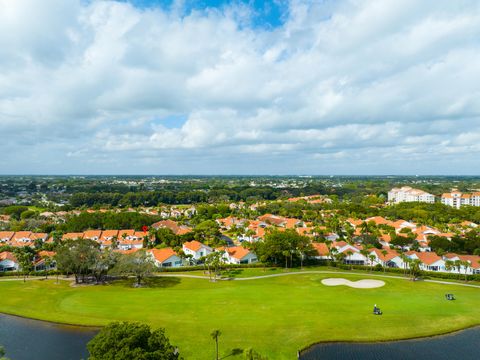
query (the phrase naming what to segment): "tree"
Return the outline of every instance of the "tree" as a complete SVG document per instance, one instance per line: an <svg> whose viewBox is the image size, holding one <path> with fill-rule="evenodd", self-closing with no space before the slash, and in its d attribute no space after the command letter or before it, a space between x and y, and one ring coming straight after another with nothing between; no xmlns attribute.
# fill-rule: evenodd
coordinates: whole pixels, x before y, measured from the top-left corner
<svg viewBox="0 0 480 360"><path fill-rule="evenodd" d="M353 251L349 249L349 250L346 251L346 254L350 263L350 268L352 271L353 267L351 260L351 256L353 255Z"/></svg>
<svg viewBox="0 0 480 360"><path fill-rule="evenodd" d="M129 276L134 276L136 280L135 286L137 287L141 286L142 280L146 277L150 276L153 272L155 270L155 266L152 257L144 250L140 250L133 253L120 256L117 262L110 272L113 274L119 274Z"/></svg>
<svg viewBox="0 0 480 360"><path fill-rule="evenodd" d="M32 263L34 256L33 252L27 247L23 248L19 248L15 249L15 256L21 269L23 273L23 278L24 282L26 281L26 277L30 271L32 271L33 267L33 263Z"/></svg>
<svg viewBox="0 0 480 360"><path fill-rule="evenodd" d="M223 264L223 251L215 251L203 257L203 261L206 266L207 266L210 280L212 280L212 279L211 275L213 270L213 281L216 281L217 277L217 275L220 271L221 268Z"/></svg>
<svg viewBox="0 0 480 360"><path fill-rule="evenodd" d="M246 360L268 360L268 358L264 356L261 355L253 349L249 348L251 349L248 349L244 352Z"/></svg>
<svg viewBox="0 0 480 360"><path fill-rule="evenodd" d="M219 356L218 341L219 336L220 338L221 332L221 331L217 329L215 330L213 330L210 335L211 335L212 339L216 340L215 341L216 355L216 360L219 360Z"/></svg>
<svg viewBox="0 0 480 360"><path fill-rule="evenodd" d="M468 278L468 270L469 270L471 266L469 261L465 260L466 261L461 261L461 264L464 268L465 282L467 282Z"/></svg>
<svg viewBox="0 0 480 360"><path fill-rule="evenodd" d="M157 360L173 360L180 359L179 354L175 346L172 345L166 336L164 329L159 329L152 331L148 325L144 324L123 322L123 323L114 322L103 328L87 345L88 350L90 354L89 360L129 360L134 359Z"/></svg>
<svg viewBox="0 0 480 360"><path fill-rule="evenodd" d="M100 252L98 243L89 239L78 239L76 240L68 240L58 248L55 257L58 269L66 274L73 273L75 277L75 283L79 283L80 277L84 281L86 275L90 274L92 268L97 260Z"/></svg>
<svg viewBox="0 0 480 360"><path fill-rule="evenodd" d="M2 346L0 346L0 360L10 360L6 357L5 356L6 353L4 347Z"/></svg>
<svg viewBox="0 0 480 360"><path fill-rule="evenodd" d="M371 270L373 267L373 263L376 259L376 256L372 254L370 254L369 257L370 262L371 266Z"/></svg>
<svg viewBox="0 0 480 360"><path fill-rule="evenodd" d="M387 253L388 255L388 250L387 252L384 248L381 252L381 253L383 256L385 260ZM385 261L383 261L384 273L386 270L387 262Z"/></svg>

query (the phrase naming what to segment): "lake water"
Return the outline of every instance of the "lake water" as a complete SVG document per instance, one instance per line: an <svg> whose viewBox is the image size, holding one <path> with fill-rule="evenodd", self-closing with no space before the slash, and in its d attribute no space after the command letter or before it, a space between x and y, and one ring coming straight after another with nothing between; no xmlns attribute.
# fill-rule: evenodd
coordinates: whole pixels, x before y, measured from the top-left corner
<svg viewBox="0 0 480 360"><path fill-rule="evenodd" d="M13 360L71 360L88 359L88 354L86 347L87 342L94 337L98 330L87 328L61 325L0 314L0 344L4 346L7 357Z"/></svg>
<svg viewBox="0 0 480 360"><path fill-rule="evenodd" d="M300 355L300 360L331 360L335 359L348 360L375 360L386 359L395 360L424 359L447 360L460 360L480 359L480 327L477 327L448 335L422 339L380 343L326 343L314 345ZM4 346L8 357L12 360L71 360L88 359L88 354L85 344L98 333L96 329L61 325L0 314L0 344Z"/></svg>
<svg viewBox="0 0 480 360"><path fill-rule="evenodd" d="M421 339L379 343L325 343L315 345L302 353L300 357L301 360L312 360L316 359L327 360L339 359L344 360L378 360L382 359L397 360L431 359L440 360L476 360L480 359L480 327L476 327L447 335Z"/></svg>

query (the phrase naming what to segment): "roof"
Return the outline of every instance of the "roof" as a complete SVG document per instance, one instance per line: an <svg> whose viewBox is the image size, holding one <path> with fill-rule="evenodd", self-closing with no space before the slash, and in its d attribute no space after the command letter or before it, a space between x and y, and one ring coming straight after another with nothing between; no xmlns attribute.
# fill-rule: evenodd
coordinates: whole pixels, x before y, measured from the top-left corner
<svg viewBox="0 0 480 360"><path fill-rule="evenodd" d="M316 251L317 251L319 256L325 256L329 255L329 250L326 244L324 243L317 243L313 242L312 245Z"/></svg>
<svg viewBox="0 0 480 360"><path fill-rule="evenodd" d="M154 249L148 250L154 257L156 261L162 263L167 260L171 257L174 256L178 256L176 252L171 248L165 248L161 249Z"/></svg>
<svg viewBox="0 0 480 360"><path fill-rule="evenodd" d="M14 233L15 232L9 231L0 231L0 239L5 239L9 240L13 237Z"/></svg>
<svg viewBox="0 0 480 360"><path fill-rule="evenodd" d="M196 252L196 251L200 250L202 246L206 246L199 241L194 240L187 242L185 242L182 246L188 249Z"/></svg>
<svg viewBox="0 0 480 360"><path fill-rule="evenodd" d="M62 240L68 240L66 239L74 240L83 238L83 233L67 233L62 236Z"/></svg>
<svg viewBox="0 0 480 360"><path fill-rule="evenodd" d="M249 254L250 254L250 251L247 249L240 246L235 246L237 247L230 247L225 249L230 257L236 258L236 259L240 260L242 259Z"/></svg>
<svg viewBox="0 0 480 360"><path fill-rule="evenodd" d="M0 253L0 261L6 260L10 260L16 262L17 260L15 256L12 252L5 251Z"/></svg>
<svg viewBox="0 0 480 360"><path fill-rule="evenodd" d="M438 261L443 260L442 258L435 253L433 252L415 252L415 254L419 259L421 262L427 265L430 265Z"/></svg>
<svg viewBox="0 0 480 360"><path fill-rule="evenodd" d="M370 250L370 253L375 253L380 260L386 262L387 262L400 255L394 250L386 248L384 248L380 249L374 248ZM384 250L385 251L387 252L386 255L383 255Z"/></svg>
<svg viewBox="0 0 480 360"><path fill-rule="evenodd" d="M100 238L102 231L100 230L88 230L83 233L83 238L89 239L96 238Z"/></svg>

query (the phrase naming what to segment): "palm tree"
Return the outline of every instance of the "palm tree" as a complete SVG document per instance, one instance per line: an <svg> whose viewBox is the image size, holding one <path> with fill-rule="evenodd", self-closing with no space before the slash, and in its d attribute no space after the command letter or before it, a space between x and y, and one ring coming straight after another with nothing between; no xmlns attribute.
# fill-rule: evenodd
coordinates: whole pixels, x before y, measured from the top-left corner
<svg viewBox="0 0 480 360"><path fill-rule="evenodd" d="M364 265L368 265L368 259L369 253L367 249L362 249L361 251L360 249L360 254L363 255L366 261L366 264Z"/></svg>
<svg viewBox="0 0 480 360"><path fill-rule="evenodd" d="M381 253L383 256L385 260L387 253L388 255L388 250L387 252L384 248L381 252ZM383 261L384 269L384 273L386 269L386 261Z"/></svg>
<svg viewBox="0 0 480 360"><path fill-rule="evenodd" d="M285 258L285 269L289 268L288 267L288 257L290 256L290 252L288 251L283 251L282 254Z"/></svg>
<svg viewBox="0 0 480 360"><path fill-rule="evenodd" d="M353 255L353 251L352 250L348 250L347 249L346 254L350 263L350 268L352 271L353 267L353 266L351 262L351 256Z"/></svg>
<svg viewBox="0 0 480 360"><path fill-rule="evenodd" d="M371 269L373 269L373 262L376 260L376 256L372 254L368 256L370 257L369 258L371 263Z"/></svg>
<svg viewBox="0 0 480 360"><path fill-rule="evenodd" d="M219 336L220 338L221 332L221 331L217 329L215 330L213 330L210 335L211 335L212 339L216 340L215 341L216 347L216 360L219 360L218 342L218 340Z"/></svg>
<svg viewBox="0 0 480 360"><path fill-rule="evenodd" d="M461 262L464 268L465 280L465 282L467 282L468 276L467 277L468 270L469 270L471 266L470 267L470 262L465 260Z"/></svg>
<svg viewBox="0 0 480 360"><path fill-rule="evenodd" d="M449 272L455 269L455 265L453 261L451 260L446 260L445 263L445 270L447 270Z"/></svg>

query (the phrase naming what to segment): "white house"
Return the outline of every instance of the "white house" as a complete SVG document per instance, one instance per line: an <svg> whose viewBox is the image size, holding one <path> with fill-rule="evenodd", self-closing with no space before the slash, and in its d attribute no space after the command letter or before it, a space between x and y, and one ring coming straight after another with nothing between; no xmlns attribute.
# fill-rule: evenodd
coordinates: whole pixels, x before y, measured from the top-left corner
<svg viewBox="0 0 480 360"><path fill-rule="evenodd" d="M170 248L165 248L161 249L152 249L147 251L150 253L154 261L156 266L161 267L178 267L182 266L182 259Z"/></svg>
<svg viewBox="0 0 480 360"><path fill-rule="evenodd" d="M19 270L19 265L15 256L12 252L5 251L0 253L0 272L9 271L15 271Z"/></svg>
<svg viewBox="0 0 480 360"><path fill-rule="evenodd" d="M225 253L224 258L226 263L231 264L247 264L254 263L258 261L257 256L251 251L240 246L224 248Z"/></svg>
<svg viewBox="0 0 480 360"><path fill-rule="evenodd" d="M194 260L198 260L202 257L207 255L214 251L211 247L205 245L198 241L194 240L191 241L187 242L184 243L182 248L185 254L187 255L191 255Z"/></svg>

